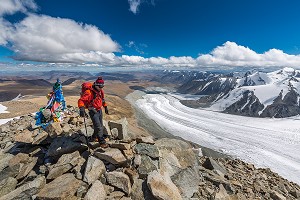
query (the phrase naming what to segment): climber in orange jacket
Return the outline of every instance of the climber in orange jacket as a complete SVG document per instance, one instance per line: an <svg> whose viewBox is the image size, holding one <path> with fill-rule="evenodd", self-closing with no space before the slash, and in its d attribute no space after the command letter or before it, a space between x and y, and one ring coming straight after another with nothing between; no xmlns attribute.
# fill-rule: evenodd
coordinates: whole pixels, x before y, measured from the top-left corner
<svg viewBox="0 0 300 200"><path fill-rule="evenodd" d="M94 132L93 137L97 138L102 148L106 148L109 146L106 142L106 138L108 138L108 135L104 135L103 132L103 122L102 107L104 107L106 115L107 114L109 114L106 102L105 103L103 87L104 87L104 81L102 77L98 77L98 78L93 84L89 82L86 82L82 84L82 90L80 99L78 101L78 106L80 110L80 116L82 117L86 117L87 115L85 111L85 109L89 109L89 114L92 120L94 128Z"/></svg>

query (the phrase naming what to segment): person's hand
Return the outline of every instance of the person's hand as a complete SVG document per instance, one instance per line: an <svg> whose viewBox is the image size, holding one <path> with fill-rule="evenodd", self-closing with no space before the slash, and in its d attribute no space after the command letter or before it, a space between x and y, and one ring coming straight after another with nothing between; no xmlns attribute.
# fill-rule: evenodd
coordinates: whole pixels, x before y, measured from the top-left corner
<svg viewBox="0 0 300 200"><path fill-rule="evenodd" d="M105 112L108 116L109 114L108 109L106 105L104 108L105 110Z"/></svg>
<svg viewBox="0 0 300 200"><path fill-rule="evenodd" d="M80 114L79 112L80 116L81 117L86 117L87 115L85 111L85 108L83 107L78 108L80 109Z"/></svg>

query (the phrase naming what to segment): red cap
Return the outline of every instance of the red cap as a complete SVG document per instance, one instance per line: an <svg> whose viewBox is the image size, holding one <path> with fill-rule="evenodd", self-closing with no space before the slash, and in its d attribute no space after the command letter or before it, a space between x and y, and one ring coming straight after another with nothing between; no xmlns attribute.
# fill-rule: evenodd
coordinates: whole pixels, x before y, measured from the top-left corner
<svg viewBox="0 0 300 200"><path fill-rule="evenodd" d="M103 86L104 85L104 81L102 77L98 77L94 84L96 85Z"/></svg>

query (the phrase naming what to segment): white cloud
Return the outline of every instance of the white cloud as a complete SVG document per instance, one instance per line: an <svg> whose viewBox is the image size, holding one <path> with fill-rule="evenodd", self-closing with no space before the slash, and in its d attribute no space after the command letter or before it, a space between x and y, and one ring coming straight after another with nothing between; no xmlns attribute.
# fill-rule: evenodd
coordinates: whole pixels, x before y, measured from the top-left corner
<svg viewBox="0 0 300 200"><path fill-rule="evenodd" d="M0 0L0 16L2 16L6 14L8 14L10 15L20 11L21 12L25 13L29 10L36 10L37 8L37 6L34 0Z"/></svg>
<svg viewBox="0 0 300 200"><path fill-rule="evenodd" d="M5 36L8 42L12 43L11 49L16 53L16 59L21 60L43 61L64 62L72 62L72 55L75 60L82 60L86 58L97 56L101 60L104 54L119 51L119 46L116 42L112 40L110 36L104 33L95 26L84 24L80 24L70 19L58 18L42 15L37 15L31 14L19 23L14 25L14 31L9 37Z"/></svg>
<svg viewBox="0 0 300 200"><path fill-rule="evenodd" d="M141 0L128 0L129 6L130 6L129 10L135 14L137 14L139 7L141 3Z"/></svg>
<svg viewBox="0 0 300 200"><path fill-rule="evenodd" d="M128 0L129 6L129 10L135 14L137 14L139 12L139 8L142 3L145 3L155 6L155 1L153 0Z"/></svg>
<svg viewBox="0 0 300 200"><path fill-rule="evenodd" d="M0 45L7 45L8 41L7 41L9 36L10 36L13 30L12 28L12 24L4 19L0 17Z"/></svg>
<svg viewBox="0 0 300 200"><path fill-rule="evenodd" d="M283 52L282 50L272 49L262 54L257 53L247 47L241 46L233 42L228 41L221 46L217 47L209 54L200 55L196 60L199 66L215 66L213 67L222 66L237 67L241 66L241 67L245 66L252 67L250 66L259 67L279 67L286 66L298 68L300 67L300 55L290 55Z"/></svg>

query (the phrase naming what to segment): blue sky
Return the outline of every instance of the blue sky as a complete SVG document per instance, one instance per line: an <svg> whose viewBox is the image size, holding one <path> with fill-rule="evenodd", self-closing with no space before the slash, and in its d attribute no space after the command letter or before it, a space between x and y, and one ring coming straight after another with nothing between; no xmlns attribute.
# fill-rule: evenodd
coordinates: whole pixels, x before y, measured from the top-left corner
<svg viewBox="0 0 300 200"><path fill-rule="evenodd" d="M295 0L287 1L279 0L275 1L267 0L262 1L252 0L123 0L75 0L71 2L67 0L0 0L0 62L12 62L16 63L25 62L60 63L88 63L96 66L151 67L242 67L288 67L300 68L300 14L298 10L300 2Z"/></svg>

